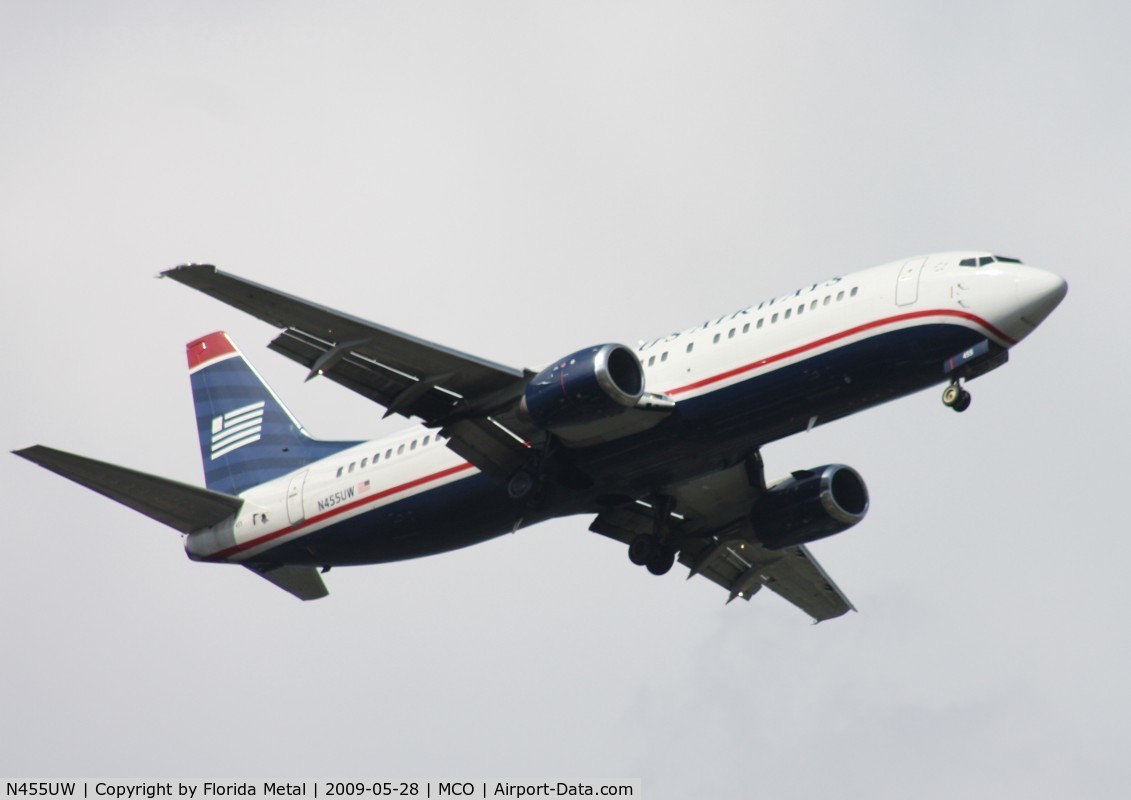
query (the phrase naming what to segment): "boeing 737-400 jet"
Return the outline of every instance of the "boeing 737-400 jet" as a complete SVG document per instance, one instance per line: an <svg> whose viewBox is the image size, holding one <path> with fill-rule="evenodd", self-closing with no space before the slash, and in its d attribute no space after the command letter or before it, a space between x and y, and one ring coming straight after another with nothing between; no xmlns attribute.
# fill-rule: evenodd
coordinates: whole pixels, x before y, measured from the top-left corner
<svg viewBox="0 0 1131 800"><path fill-rule="evenodd" d="M324 441L311 438L223 333L212 333L186 345L206 487L199 488L39 445L16 454L179 530L190 560L240 564L305 601L327 595L320 569L409 559L463 547L559 516L593 514L590 530L626 545L630 561L660 576L676 561L743 600L767 587L821 622L853 607L805 546L862 521L870 505L865 483L856 471L840 463L801 469L775 484L764 481L761 446L933 385L944 384L943 403L958 412L971 405L965 382L1007 363L1009 349L1031 333L1065 297L1065 280L1012 259L973 251L910 258L810 285L632 348L615 342L586 347L534 371L504 366L328 309L204 265L180 266L162 274L283 329L268 347L384 407L386 412L420 420L403 432L373 441Z"/></svg>

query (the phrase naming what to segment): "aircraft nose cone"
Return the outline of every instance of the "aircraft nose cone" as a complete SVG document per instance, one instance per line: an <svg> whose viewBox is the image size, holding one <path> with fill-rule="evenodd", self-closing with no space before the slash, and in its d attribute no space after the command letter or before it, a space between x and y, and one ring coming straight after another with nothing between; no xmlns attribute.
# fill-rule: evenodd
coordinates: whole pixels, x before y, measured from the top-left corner
<svg viewBox="0 0 1131 800"><path fill-rule="evenodd" d="M1039 324L1058 306L1067 294L1068 288L1066 281L1059 275L1043 270L1026 267L1017 274L1015 283L1020 307L1020 316L1023 322L1035 327Z"/></svg>

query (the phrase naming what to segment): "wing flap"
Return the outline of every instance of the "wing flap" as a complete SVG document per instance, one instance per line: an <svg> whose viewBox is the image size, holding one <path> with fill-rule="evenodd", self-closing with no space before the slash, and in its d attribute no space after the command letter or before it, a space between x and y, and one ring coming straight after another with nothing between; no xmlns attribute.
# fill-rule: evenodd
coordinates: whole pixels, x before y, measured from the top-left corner
<svg viewBox="0 0 1131 800"><path fill-rule="evenodd" d="M509 440L512 435L485 420L489 415L507 420L529 377L525 372L466 354L304 300L220 271L210 265L187 265L168 270L162 274L284 330L270 343L270 348L306 367L311 378L320 374L386 408L388 412L421 419L430 426L445 426L450 447L489 475L505 478L523 463Z"/></svg>
<svg viewBox="0 0 1131 800"><path fill-rule="evenodd" d="M473 418L463 420L444 427L441 432L449 438L448 447L491 477L499 481L506 480L529 460L529 449L490 419Z"/></svg>
<svg viewBox="0 0 1131 800"><path fill-rule="evenodd" d="M796 606L804 610L818 622L837 617L856 609L819 564L804 545L786 549L787 556L769 565L763 570L765 586Z"/></svg>
<svg viewBox="0 0 1131 800"><path fill-rule="evenodd" d="M164 478L40 445L13 452L24 458L183 533L188 533L215 525L236 514L244 503L241 498Z"/></svg>
<svg viewBox="0 0 1131 800"><path fill-rule="evenodd" d="M275 326L287 329L306 339L307 344L320 343L325 353L340 345L400 373L409 381L415 381L419 375L452 375L446 387L462 397L486 395L522 381L524 376L522 371L482 359L405 334L220 271L210 265L187 265L164 271L163 275L198 290ZM316 361L304 359L303 363L309 368ZM334 366L322 367L324 374L329 374Z"/></svg>
<svg viewBox="0 0 1131 800"><path fill-rule="evenodd" d="M459 396L444 392L434 383L424 385L424 391L420 391L421 379L417 376L397 370L363 354L360 349L367 341L348 342L340 345L323 342L298 330L285 330L267 346L273 350L306 367L310 373L308 378L321 375L393 411L408 416L416 416L428 421L442 419L451 412ZM408 392L413 392L412 402L401 402L397 408L397 398L404 398Z"/></svg>
<svg viewBox="0 0 1131 800"><path fill-rule="evenodd" d="M779 550L769 550L750 538L726 538L705 540L697 547L686 547L681 551L679 561L691 570L689 577L700 574L728 590L730 594L728 602L739 598L748 600L764 586L803 611L818 622L838 617L855 608L804 546L797 546Z"/></svg>
<svg viewBox="0 0 1131 800"><path fill-rule="evenodd" d="M679 562L689 569L688 578L700 575L726 589L729 594L728 602L738 599L748 600L765 586L819 622L840 616L855 608L803 545L773 551L765 547L755 537L749 519L749 510L762 490L760 459L754 457L749 462L679 485L664 488L666 493L677 499L676 514L669 522L670 531L680 540ZM653 533L652 508L639 502L598 514L589 529L628 545L637 535Z"/></svg>

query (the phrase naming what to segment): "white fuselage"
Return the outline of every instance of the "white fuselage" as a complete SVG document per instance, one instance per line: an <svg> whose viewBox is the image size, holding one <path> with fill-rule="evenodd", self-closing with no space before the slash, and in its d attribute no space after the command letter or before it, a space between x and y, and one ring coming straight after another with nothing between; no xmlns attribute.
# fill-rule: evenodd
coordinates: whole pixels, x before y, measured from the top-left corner
<svg viewBox="0 0 1131 800"><path fill-rule="evenodd" d="M1027 336L1064 296L1065 284L1058 276L1006 260L977 265L990 254L961 252L905 259L804 287L643 344L635 350L643 366L647 391L666 394L678 403L702 398L740 382L781 369L886 332L939 323L966 327L1005 349ZM246 561L278 546L371 511L473 476L479 471L446 446L435 430L416 425L389 437L363 443L243 493L244 506L234 521L187 536L186 549L194 559Z"/></svg>

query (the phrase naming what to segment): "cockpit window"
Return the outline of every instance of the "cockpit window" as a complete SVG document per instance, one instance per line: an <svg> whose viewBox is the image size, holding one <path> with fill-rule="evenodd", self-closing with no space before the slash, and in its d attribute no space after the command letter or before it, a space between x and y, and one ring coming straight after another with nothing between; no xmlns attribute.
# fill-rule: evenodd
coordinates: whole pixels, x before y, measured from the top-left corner
<svg viewBox="0 0 1131 800"><path fill-rule="evenodd" d="M958 266L969 267L980 267L988 265L998 261L1013 263L1021 263L1019 260L997 256L981 256L983 257L961 259Z"/></svg>
<svg viewBox="0 0 1131 800"><path fill-rule="evenodd" d="M1019 264L1023 262L1019 259L1007 257L1000 256L995 256L996 260L1000 262Z"/></svg>

